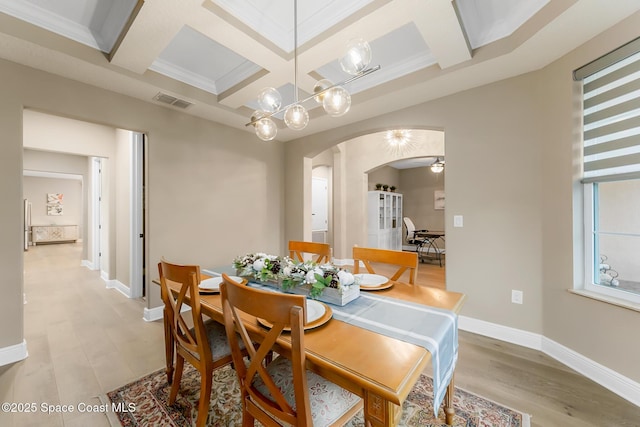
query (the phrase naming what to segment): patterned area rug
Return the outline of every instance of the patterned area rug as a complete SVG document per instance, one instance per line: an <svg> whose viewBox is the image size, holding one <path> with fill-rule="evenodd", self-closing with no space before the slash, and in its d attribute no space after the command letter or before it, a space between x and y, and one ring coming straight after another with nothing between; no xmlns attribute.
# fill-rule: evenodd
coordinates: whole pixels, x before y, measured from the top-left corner
<svg viewBox="0 0 640 427"><path fill-rule="evenodd" d="M113 412L118 420L111 419L114 425L147 427L148 426L172 426L181 427L192 426L195 421L200 383L199 373L186 363L181 385L176 403L172 406L166 405L170 390L164 370L160 370L108 393L107 396L113 408L129 408L130 412ZM453 426L459 427L530 427L529 416L496 403L456 387L454 405L456 414ZM207 426L224 427L241 426L241 412L236 373L229 366L214 371L213 391L211 395ZM444 425L444 411L440 409L438 418L434 419L432 407L432 381L428 376L422 375L403 406L401 426L439 427ZM348 423L349 427L364 427L364 420L361 413Z"/></svg>

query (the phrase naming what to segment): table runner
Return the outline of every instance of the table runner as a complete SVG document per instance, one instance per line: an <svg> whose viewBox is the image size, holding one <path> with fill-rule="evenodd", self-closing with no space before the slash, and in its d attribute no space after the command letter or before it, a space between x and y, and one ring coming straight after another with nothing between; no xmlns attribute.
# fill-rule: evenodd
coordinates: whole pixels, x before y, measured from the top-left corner
<svg viewBox="0 0 640 427"><path fill-rule="evenodd" d="M334 318L381 334L420 346L428 350L432 356L434 399L434 413L436 417L454 371L458 355L458 337L457 316L454 312L447 310L373 294L361 292L360 297L344 306L332 306Z"/></svg>
<svg viewBox="0 0 640 427"><path fill-rule="evenodd" d="M436 417L446 392L447 386L451 380L458 357L458 336L457 315L452 311L365 292L361 292L360 297L342 307L330 303L335 319L393 338L423 347L432 354L434 401L434 413ZM217 267L212 269L202 270L206 274L218 276L222 273L235 274L234 268ZM270 286L250 281L251 287L277 292L278 290Z"/></svg>

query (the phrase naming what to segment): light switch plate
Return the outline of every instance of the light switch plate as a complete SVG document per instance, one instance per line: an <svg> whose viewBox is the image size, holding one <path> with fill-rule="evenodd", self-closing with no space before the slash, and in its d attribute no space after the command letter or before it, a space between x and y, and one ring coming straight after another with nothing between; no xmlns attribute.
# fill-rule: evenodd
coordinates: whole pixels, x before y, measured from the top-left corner
<svg viewBox="0 0 640 427"><path fill-rule="evenodd" d="M454 215L453 220L453 226L456 227L463 227L463 216L461 215Z"/></svg>

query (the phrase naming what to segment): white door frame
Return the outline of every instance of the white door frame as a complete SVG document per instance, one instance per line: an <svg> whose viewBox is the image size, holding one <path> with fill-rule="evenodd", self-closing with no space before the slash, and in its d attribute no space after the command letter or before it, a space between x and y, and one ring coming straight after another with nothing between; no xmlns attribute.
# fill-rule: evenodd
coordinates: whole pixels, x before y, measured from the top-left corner
<svg viewBox="0 0 640 427"><path fill-rule="evenodd" d="M92 228L91 232L92 238L92 246L91 250L92 256L92 270L100 270L101 266L101 208L102 186L102 158L98 157L92 157L92 189L91 193L92 213Z"/></svg>
<svg viewBox="0 0 640 427"><path fill-rule="evenodd" d="M131 180L130 184L131 192L131 214L130 223L131 227L130 234L131 239L130 246L131 255L130 276L130 298L139 298L143 296L144 282L144 200L143 178L144 168L144 150L145 138L144 134L137 132L131 132Z"/></svg>

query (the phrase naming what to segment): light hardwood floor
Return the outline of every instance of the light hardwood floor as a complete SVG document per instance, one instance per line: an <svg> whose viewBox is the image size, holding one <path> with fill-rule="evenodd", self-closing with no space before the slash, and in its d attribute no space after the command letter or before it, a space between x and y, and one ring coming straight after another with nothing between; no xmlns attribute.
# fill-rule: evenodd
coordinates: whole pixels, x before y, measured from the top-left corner
<svg viewBox="0 0 640 427"><path fill-rule="evenodd" d="M26 360L0 368L0 402L37 403L38 413L10 414L0 412L0 426L109 426L103 413L63 413L43 414L41 404L70 404L77 408L79 403L98 405L98 396L164 366L164 355L162 321L146 322L142 320L144 300L129 300L113 289L107 289L97 273L80 266L81 251L78 243L32 247L25 255L25 290L26 298L24 327L29 356ZM591 426L640 427L640 409L539 352L462 331L460 335L460 353L456 376L456 385L532 415L532 426ZM443 287L445 267L421 263L418 273L418 283Z"/></svg>

